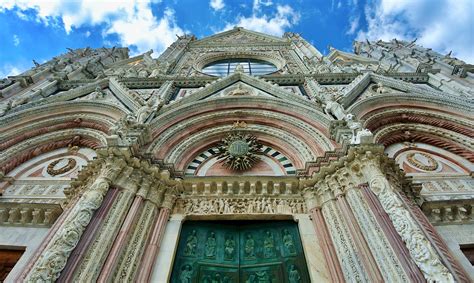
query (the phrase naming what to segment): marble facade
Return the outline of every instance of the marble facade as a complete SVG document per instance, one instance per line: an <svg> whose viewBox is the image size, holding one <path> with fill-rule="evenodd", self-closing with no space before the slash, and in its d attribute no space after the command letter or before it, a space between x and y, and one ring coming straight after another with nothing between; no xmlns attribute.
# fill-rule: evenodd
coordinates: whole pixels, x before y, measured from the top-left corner
<svg viewBox="0 0 474 283"><path fill-rule="evenodd" d="M170 282L183 223L190 221L296 221L311 282L469 282L474 280L474 269L460 247L474 245L472 234L474 197L473 164L473 113L474 77L472 65L405 41L354 42L354 53L332 49L326 57L295 32L276 37L237 28L202 39L189 35L181 36L157 58L152 57L152 51L130 58L127 48L76 49L19 75L0 80L0 249L25 248L24 252L5 282ZM226 74L219 77L217 63L227 64ZM272 73L263 72L271 66Z"/></svg>

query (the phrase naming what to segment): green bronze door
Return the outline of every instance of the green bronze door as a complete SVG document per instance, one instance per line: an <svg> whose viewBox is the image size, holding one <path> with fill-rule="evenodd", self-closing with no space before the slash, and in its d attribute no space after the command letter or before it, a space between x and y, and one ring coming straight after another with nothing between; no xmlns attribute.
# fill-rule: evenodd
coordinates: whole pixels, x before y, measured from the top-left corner
<svg viewBox="0 0 474 283"><path fill-rule="evenodd" d="M282 282L297 283L310 282L299 234L296 223L288 221L250 221L244 222L238 221L226 222L208 221L190 221L183 224L182 230L174 265L171 282L176 283L228 283L232 282L253 283L278 283Z"/></svg>

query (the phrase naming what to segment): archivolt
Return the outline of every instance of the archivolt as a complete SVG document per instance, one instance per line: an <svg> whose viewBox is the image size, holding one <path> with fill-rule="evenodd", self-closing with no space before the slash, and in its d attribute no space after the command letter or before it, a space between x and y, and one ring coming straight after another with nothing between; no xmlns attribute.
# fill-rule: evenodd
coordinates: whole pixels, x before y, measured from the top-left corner
<svg viewBox="0 0 474 283"><path fill-rule="evenodd" d="M103 133L96 130L86 129L67 129L34 137L18 144L4 151L0 155L0 170L5 174L7 173L19 165L34 157L46 152L59 148L71 145L75 145L87 147L94 149L98 147L106 144L105 136Z"/></svg>

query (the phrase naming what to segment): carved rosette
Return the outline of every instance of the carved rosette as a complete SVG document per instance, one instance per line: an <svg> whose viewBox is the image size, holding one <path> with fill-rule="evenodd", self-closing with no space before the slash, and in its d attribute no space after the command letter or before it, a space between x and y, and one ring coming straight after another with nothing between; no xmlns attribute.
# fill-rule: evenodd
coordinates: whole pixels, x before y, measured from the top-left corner
<svg viewBox="0 0 474 283"><path fill-rule="evenodd" d="M218 146L219 153L217 158L223 162L224 166L232 170L239 171L243 171L252 168L259 159L258 154L260 154L262 146L258 141L256 137L248 134L244 134L240 132L230 134L225 138L221 142Z"/></svg>

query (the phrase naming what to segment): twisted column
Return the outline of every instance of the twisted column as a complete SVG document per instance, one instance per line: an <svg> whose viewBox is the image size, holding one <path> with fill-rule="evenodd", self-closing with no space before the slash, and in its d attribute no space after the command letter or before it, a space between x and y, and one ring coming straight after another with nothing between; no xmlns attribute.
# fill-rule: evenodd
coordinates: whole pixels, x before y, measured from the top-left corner
<svg viewBox="0 0 474 283"><path fill-rule="evenodd" d="M124 165L123 163L109 158L102 167L99 175L89 188L85 191L64 221L62 226L43 252L42 256L38 259L25 279L28 282L34 282L45 281L49 282L54 281L59 277L60 273L65 267L67 260L71 253L78 243L84 231L91 220L94 213L101 205L104 197L108 190L111 183L120 173Z"/></svg>
<svg viewBox="0 0 474 283"><path fill-rule="evenodd" d="M381 205L389 217L395 229L407 247L411 257L420 269L425 279L431 282L437 281L448 282L454 282L453 275L442 262L431 243L424 234L398 196L381 170L379 159L368 151L362 159L362 172L364 176L368 181L369 187L379 200Z"/></svg>
<svg viewBox="0 0 474 283"><path fill-rule="evenodd" d="M103 223L94 240L90 243L87 251L84 255L80 264L76 268L74 275L73 281L89 282L97 280L103 265L116 237L130 207L138 187L138 182L142 175L134 173L134 169L131 167L126 167L116 182L116 186L119 190L119 192Z"/></svg>

